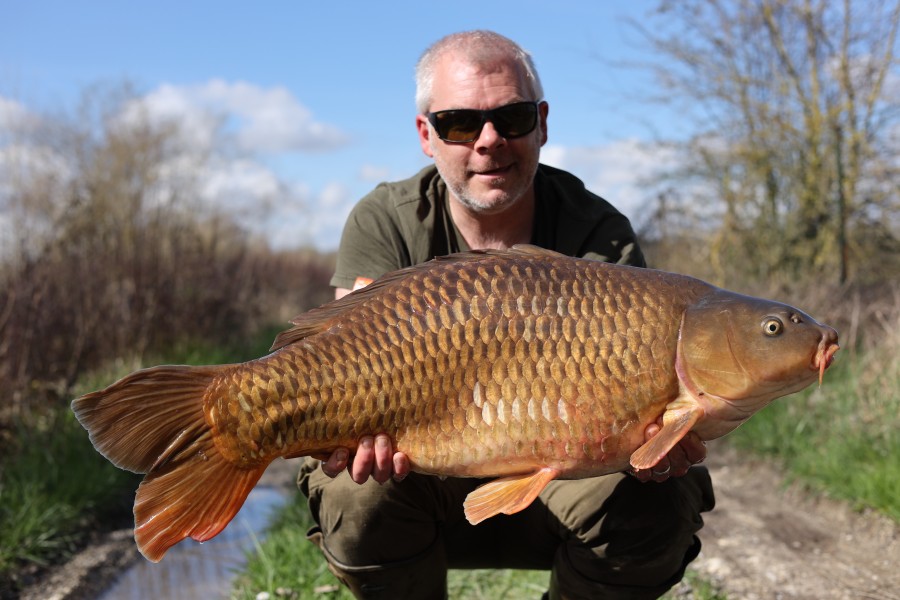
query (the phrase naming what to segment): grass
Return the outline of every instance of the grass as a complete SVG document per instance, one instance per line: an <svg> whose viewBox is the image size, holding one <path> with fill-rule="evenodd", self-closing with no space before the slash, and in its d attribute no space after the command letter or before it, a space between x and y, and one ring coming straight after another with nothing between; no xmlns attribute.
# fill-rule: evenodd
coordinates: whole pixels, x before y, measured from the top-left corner
<svg viewBox="0 0 900 600"><path fill-rule="evenodd" d="M872 508L900 521L900 419L900 362L888 347L857 359L839 362L827 373L823 386L778 401L755 416L728 438L731 444L759 455L770 457L784 467L789 476L814 490L846 501L857 509Z"/></svg>
<svg viewBox="0 0 900 600"><path fill-rule="evenodd" d="M106 527L121 526L130 521L132 495L140 480L140 476L116 468L93 449L86 433L77 421L66 402L15 424L16 434L7 455L0 457L0 597L14 596L30 573L64 558L77 548L88 532ZM201 364L224 363L258 357L266 352L274 336L273 330L265 330L252 344L241 347L216 346L208 343L186 343L174 349L163 358L144 361L147 365L162 363ZM81 380L74 393L81 394L104 386L143 365L139 362L122 360Z"/></svg>
<svg viewBox="0 0 900 600"><path fill-rule="evenodd" d="M269 591L275 598L277 589L296 591L300 598L309 597L348 600L353 598L348 592L338 587L338 581L329 571L317 548L306 540L305 533L312 523L304 496L298 491L293 499L286 504L284 508L276 513L269 527L266 537L249 556L248 565L237 581L233 599L254 600L260 591ZM326 590L335 590L331 594Z"/></svg>
<svg viewBox="0 0 900 600"><path fill-rule="evenodd" d="M122 495L137 486L137 477L114 467L94 451L84 431L69 411L50 412L35 428L21 426L13 454L4 458L0 475L0 589L18 587L16 571L27 565L42 566L70 552L76 547L80 532L88 528L100 527L112 520L121 523L128 515L122 508Z"/></svg>

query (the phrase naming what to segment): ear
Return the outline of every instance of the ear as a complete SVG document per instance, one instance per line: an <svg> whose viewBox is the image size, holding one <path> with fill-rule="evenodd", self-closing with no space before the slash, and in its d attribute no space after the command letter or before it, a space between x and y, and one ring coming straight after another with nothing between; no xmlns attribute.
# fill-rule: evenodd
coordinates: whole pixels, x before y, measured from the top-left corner
<svg viewBox="0 0 900 600"><path fill-rule="evenodd" d="M539 114L539 123L541 139L540 144L541 146L545 145L548 139L547 117L549 110L549 104L545 101L541 101L538 106Z"/></svg>
<svg viewBox="0 0 900 600"><path fill-rule="evenodd" d="M431 128L427 118L425 115L420 114L416 116L416 125L421 148L424 154L432 159L434 156L431 146Z"/></svg>

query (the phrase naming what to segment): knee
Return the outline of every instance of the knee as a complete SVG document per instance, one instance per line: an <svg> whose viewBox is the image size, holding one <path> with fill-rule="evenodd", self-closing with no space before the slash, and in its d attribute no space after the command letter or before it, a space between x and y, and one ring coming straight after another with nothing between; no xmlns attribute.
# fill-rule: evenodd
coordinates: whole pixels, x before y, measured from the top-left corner
<svg viewBox="0 0 900 600"><path fill-rule="evenodd" d="M332 480L321 472L309 475L309 504L312 515L319 527L320 541L317 542L325 553L342 564L359 566L384 564L405 560L422 552L434 544L438 534L438 527L417 486L390 482L380 485L373 481L358 486L345 472Z"/></svg>
<svg viewBox="0 0 900 600"><path fill-rule="evenodd" d="M685 567L699 552L699 541L695 535L703 525L701 513L712 509L714 502L711 483L706 469L692 469L687 476L671 479L662 484L642 483L631 477L623 477L595 513L587 513L584 528L574 532L566 546L567 558L575 569L593 579L626 583L662 583L681 576Z"/></svg>
<svg viewBox="0 0 900 600"><path fill-rule="evenodd" d="M649 540L660 540L681 536L691 536L699 530L703 524L701 513L711 510L714 504L711 484L707 469L693 469L683 477L670 479L663 483L642 483L630 478L623 480L621 492L607 525L613 527L644 532Z"/></svg>

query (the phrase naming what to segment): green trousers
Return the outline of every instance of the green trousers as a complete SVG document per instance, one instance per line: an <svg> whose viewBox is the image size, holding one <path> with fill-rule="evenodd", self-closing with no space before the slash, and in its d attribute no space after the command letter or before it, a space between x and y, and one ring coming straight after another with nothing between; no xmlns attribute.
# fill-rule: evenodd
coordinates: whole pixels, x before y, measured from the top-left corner
<svg viewBox="0 0 900 600"><path fill-rule="evenodd" d="M473 527L465 519L462 505L467 494L485 480L432 477L413 473L400 483L390 482L380 485L372 480L360 486L352 481L346 471L333 480L324 474L316 461L309 460L302 468L298 482L317 524L308 535L322 550L332 571L360 598L445 598L447 568L506 568L551 570L550 598L657 598L680 580L688 563L698 555L700 543L695 534L703 525L701 513L713 509L714 497L708 470L694 466L687 475L660 483L643 483L622 473L588 479L551 482L530 507L514 515L497 515Z"/></svg>

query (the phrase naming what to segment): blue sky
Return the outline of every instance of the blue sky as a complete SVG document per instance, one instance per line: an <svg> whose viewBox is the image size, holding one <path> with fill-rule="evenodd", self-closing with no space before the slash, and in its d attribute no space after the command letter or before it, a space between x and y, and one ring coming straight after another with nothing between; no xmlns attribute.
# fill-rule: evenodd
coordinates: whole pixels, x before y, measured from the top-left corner
<svg viewBox="0 0 900 600"><path fill-rule="evenodd" d="M638 58L637 36L622 23L625 16L643 21L656 3L649 1L459 1L449 4L414 2L277 2L245 3L160 1L144 5L121 2L5 2L0 27L0 100L9 115L25 111L72 110L83 88L96 83L132 82L155 108L168 115L184 113L199 140L204 136L201 109L225 115L242 155L210 172L206 193L216 203L235 202L254 228L278 246L310 245L333 250L344 219L352 204L381 180L404 179L429 162L419 149L414 126L413 64L424 49L443 34L466 29L489 28L513 38L534 55L550 106L550 139L542 160L570 170L627 213L638 213L643 194L638 180L659 157L640 149L637 142L650 140L654 130L670 134L678 122L666 113L635 102L641 91L652 90L652 84L638 69L612 69L601 60L620 61ZM288 201L269 202L276 190L287 191Z"/></svg>

